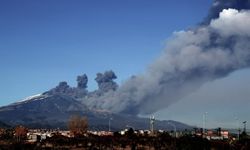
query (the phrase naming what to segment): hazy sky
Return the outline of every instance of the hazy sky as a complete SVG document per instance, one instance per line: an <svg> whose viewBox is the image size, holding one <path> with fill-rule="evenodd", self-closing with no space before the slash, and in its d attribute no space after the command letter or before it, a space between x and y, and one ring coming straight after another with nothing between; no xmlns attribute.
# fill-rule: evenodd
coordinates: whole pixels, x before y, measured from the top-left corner
<svg viewBox="0 0 250 150"><path fill-rule="evenodd" d="M147 66L149 64L160 55L165 46L165 42L174 31L184 30L196 26L207 14L213 0L160 0L156 1L150 0L78 0L71 1L67 0L41 0L37 1L31 0L16 1L12 0L4 0L0 2L0 67L1 71L0 86L0 105L5 105L16 101L30 95L41 93L54 87L60 81L66 81L72 86L76 85L75 79L77 75L85 73L89 76L88 90L94 90L97 86L94 80L96 73L112 69L118 76L117 82L120 83L132 75L143 72ZM198 91L178 102L166 109L154 114L161 119L170 119L177 120L194 125L202 125L202 114L208 111L207 124L212 127L223 126L234 127L236 123L235 117L245 120L250 120L248 109L250 105L249 99L250 79L249 80L250 70L245 70L236 72L225 78L206 84Z"/></svg>

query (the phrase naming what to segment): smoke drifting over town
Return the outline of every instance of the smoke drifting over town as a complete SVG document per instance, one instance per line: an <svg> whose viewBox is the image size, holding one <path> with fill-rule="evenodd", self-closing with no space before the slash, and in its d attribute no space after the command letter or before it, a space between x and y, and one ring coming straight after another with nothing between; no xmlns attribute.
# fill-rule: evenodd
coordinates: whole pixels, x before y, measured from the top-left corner
<svg viewBox="0 0 250 150"><path fill-rule="evenodd" d="M250 10L250 0L215 0L208 15L200 25L194 29L190 30L176 32L167 40L166 47L161 56L152 63L144 73L132 77L119 86L113 80L117 78L113 71L102 73L98 73L96 79L99 89L93 92L86 91L87 83L87 75L78 77L78 89L82 88L84 96L76 96L85 104L91 108L96 109L103 109L118 113L143 114L149 114L168 107L168 106L193 92L198 89L204 84L210 81L224 77L236 70L245 68L250 66L250 46L249 42L250 38ZM68 92L71 91L65 82L59 84L60 90ZM57 86L54 90L58 88Z"/></svg>

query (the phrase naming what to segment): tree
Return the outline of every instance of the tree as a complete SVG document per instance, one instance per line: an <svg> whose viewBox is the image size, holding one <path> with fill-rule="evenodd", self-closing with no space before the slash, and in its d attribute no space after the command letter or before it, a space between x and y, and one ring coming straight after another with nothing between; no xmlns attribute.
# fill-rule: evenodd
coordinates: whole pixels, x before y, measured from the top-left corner
<svg viewBox="0 0 250 150"><path fill-rule="evenodd" d="M219 136L221 136L221 130L220 126L217 130L218 137Z"/></svg>
<svg viewBox="0 0 250 150"><path fill-rule="evenodd" d="M133 128L130 128L126 133L126 134L129 138L133 138L135 134L134 135L134 131Z"/></svg>
<svg viewBox="0 0 250 150"><path fill-rule="evenodd" d="M70 133L74 136L80 136L84 135L87 131L88 125L87 117L81 117L78 115L73 115L75 116L71 116L69 120L68 127L70 131Z"/></svg>
<svg viewBox="0 0 250 150"><path fill-rule="evenodd" d="M28 129L22 126L16 126L14 132L16 134L14 134L17 140L17 142L20 142L26 139L27 137Z"/></svg>

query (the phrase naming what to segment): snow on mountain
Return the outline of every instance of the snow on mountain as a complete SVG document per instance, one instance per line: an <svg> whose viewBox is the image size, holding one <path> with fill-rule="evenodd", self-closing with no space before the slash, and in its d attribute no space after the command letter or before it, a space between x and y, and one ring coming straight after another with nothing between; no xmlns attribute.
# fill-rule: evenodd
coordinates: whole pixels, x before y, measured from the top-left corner
<svg viewBox="0 0 250 150"><path fill-rule="evenodd" d="M21 100L16 102L15 104L20 103L25 103L29 101L41 100L47 98L48 96L49 95L37 94L35 95L29 96Z"/></svg>
<svg viewBox="0 0 250 150"><path fill-rule="evenodd" d="M125 128L128 124L138 129L148 129L149 118L142 118L125 114L115 114L108 111L102 110L94 110L90 109L85 105L79 101L69 96L62 94L49 95L47 94L38 94L26 98L16 103L11 104L6 106L0 107L0 120L12 126L21 125L26 126L30 128L61 128L66 129L68 121L71 116L76 115L87 116L89 123L89 127L93 129L108 130L109 124L109 119L113 118L111 129L115 130L119 130ZM156 129L167 129L171 128L166 121L156 121ZM188 129L193 127L178 122L174 122L177 129Z"/></svg>
<svg viewBox="0 0 250 150"><path fill-rule="evenodd" d="M40 97L42 94L37 94L35 95L29 96L25 98L18 102L20 102L27 101L32 99Z"/></svg>

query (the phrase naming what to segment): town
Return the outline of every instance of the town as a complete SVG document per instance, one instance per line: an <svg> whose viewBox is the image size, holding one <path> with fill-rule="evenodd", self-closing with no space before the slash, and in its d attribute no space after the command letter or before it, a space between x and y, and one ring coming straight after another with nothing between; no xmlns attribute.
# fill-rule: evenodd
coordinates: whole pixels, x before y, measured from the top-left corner
<svg viewBox="0 0 250 150"><path fill-rule="evenodd" d="M89 149L104 150L108 149L121 150L147 150L170 149L168 150L179 149L191 150L198 149L216 149L220 150L227 149L250 149L250 137L245 128L236 132L231 131L220 128L214 129L195 128L191 130L176 130L173 124L173 130L169 130L167 131L154 129L154 122L150 117L150 129L144 130L141 129L137 130L130 126L120 131L99 131L93 130L88 125L88 121L86 117L72 116L69 121L67 130L57 129L29 129L20 125L13 128L5 128L0 129L0 149L40 149Z"/></svg>

